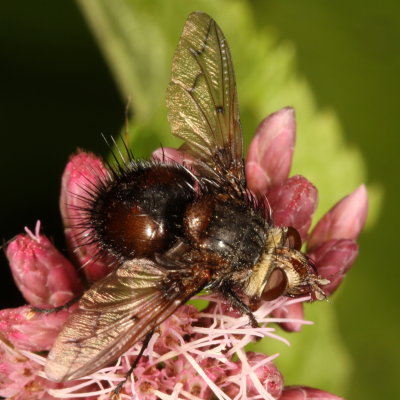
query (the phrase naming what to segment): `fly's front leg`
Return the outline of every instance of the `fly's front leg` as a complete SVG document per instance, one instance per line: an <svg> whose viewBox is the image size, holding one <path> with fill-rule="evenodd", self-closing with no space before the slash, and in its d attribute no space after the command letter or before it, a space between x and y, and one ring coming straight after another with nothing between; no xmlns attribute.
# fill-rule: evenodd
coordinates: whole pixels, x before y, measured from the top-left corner
<svg viewBox="0 0 400 400"><path fill-rule="evenodd" d="M259 326L257 321L254 315L251 310L239 297L232 289L230 285L226 283L226 285L221 286L220 291L224 298L236 309L243 315L247 315L249 319L250 325L254 328Z"/></svg>

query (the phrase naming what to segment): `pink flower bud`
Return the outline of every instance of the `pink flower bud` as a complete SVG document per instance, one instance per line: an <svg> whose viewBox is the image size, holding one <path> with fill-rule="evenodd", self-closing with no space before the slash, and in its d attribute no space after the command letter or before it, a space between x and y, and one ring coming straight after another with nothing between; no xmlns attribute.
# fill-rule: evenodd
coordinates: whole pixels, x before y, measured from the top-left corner
<svg viewBox="0 0 400 400"><path fill-rule="evenodd" d="M72 265L54 246L46 236L40 234L38 228L35 236L28 230L29 234L18 235L7 247L6 253L14 279L17 285L24 297L30 304L38 306L45 305L57 306L65 304L74 297L81 293L82 287L75 269Z"/></svg>
<svg viewBox="0 0 400 400"><path fill-rule="evenodd" d="M262 121L257 129L256 134L251 143L248 151L246 165L246 173L248 188L255 193L262 195L266 193L268 187L282 183L288 176L290 171L294 147L296 127L294 108L286 107L272 114Z"/></svg>
<svg viewBox="0 0 400 400"><path fill-rule="evenodd" d="M250 365L253 369L258 378L268 393L272 395L273 397L278 398L282 392L283 384L283 376L277 368L272 362L262 363L268 357L264 354L262 354L251 352L247 352L247 358ZM259 395L259 390L255 387L254 383L249 376L247 378L248 396L255 396Z"/></svg>
<svg viewBox="0 0 400 400"><path fill-rule="evenodd" d="M330 283L323 286L323 290L328 296L336 290L343 278L354 262L358 253L358 246L355 240L347 239L333 239L316 246L315 245L309 255L314 261L319 275L324 278L328 279Z"/></svg>
<svg viewBox="0 0 400 400"><path fill-rule="evenodd" d="M38 351L49 350L62 327L68 317L70 312L76 307L74 306L69 309L64 310L47 314L32 311L31 306L25 306L14 309L5 309L0 311L0 330L4 337L12 343L16 348L32 351Z"/></svg>
<svg viewBox="0 0 400 400"><path fill-rule="evenodd" d="M330 239L357 239L365 223L368 211L368 197L365 185L361 185L360 187L337 203L318 223L311 234L308 243L308 247L310 250L314 247Z"/></svg>
<svg viewBox="0 0 400 400"><path fill-rule="evenodd" d="M272 362L266 362L268 356L264 354L252 352L247 352L246 355L249 366L252 370L264 389L272 396L275 398L279 398L283 387L283 376L277 368ZM260 391L256 386L252 374L247 373L246 376L247 397L258 396L260 395ZM235 398L239 392L239 388L240 378L238 377L237 384L229 384L224 388L224 392L231 398ZM232 376L237 376L237 374L241 374L242 363L239 361L235 362L237 369L232 369L227 371L231 382L232 380Z"/></svg>
<svg viewBox="0 0 400 400"><path fill-rule="evenodd" d="M291 332L299 332L303 324L301 322L291 321L291 319L296 319L303 320L304 316L303 303L293 303L295 304L290 304L273 310L271 315L275 318L284 318L289 320L278 324L286 331Z"/></svg>
<svg viewBox="0 0 400 400"><path fill-rule="evenodd" d="M343 398L329 393L318 389L314 389L309 387L297 386L289 386L285 387L281 396L278 400L344 400Z"/></svg>
<svg viewBox="0 0 400 400"><path fill-rule="evenodd" d="M84 226L87 217L86 210L90 202L92 194L96 193L97 187L104 181L108 179L108 172L101 160L93 154L81 151L71 157L63 173L60 201L60 208L64 223L67 240L68 244L73 256L81 266L84 266L84 272L90 281L95 281L107 275L110 271L110 265L114 261L105 257L99 258L99 247L88 238L90 234L90 230Z"/></svg>
<svg viewBox="0 0 400 400"><path fill-rule="evenodd" d="M184 305L178 309L175 313L162 324L159 329L160 338L156 343L154 347L155 351L159 354L163 354L167 352L172 348L181 345L181 341L183 337L192 335L192 323L198 319L198 311L193 305Z"/></svg>
<svg viewBox="0 0 400 400"><path fill-rule="evenodd" d="M298 175L288 179L279 185L273 187L268 191L267 198L269 205L272 209L272 214L275 225L280 226L292 226L298 230L303 241L306 239L308 230L311 224L312 216L316 208L318 199L318 193L316 188L304 177Z"/></svg>

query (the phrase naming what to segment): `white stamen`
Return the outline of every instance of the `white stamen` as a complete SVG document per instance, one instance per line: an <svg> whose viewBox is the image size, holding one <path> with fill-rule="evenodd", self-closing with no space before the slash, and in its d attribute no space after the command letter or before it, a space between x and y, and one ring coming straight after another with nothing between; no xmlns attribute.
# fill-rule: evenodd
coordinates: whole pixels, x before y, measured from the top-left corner
<svg viewBox="0 0 400 400"><path fill-rule="evenodd" d="M39 220L37 220L35 227L34 234L28 227L24 227L24 229L28 236L33 240L39 243L40 241L40 235L41 221Z"/></svg>

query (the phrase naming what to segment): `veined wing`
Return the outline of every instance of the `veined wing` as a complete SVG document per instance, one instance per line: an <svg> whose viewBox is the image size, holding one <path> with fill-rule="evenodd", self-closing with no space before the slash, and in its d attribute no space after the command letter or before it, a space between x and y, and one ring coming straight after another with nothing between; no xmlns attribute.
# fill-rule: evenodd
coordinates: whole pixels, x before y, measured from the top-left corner
<svg viewBox="0 0 400 400"><path fill-rule="evenodd" d="M229 48L226 40L221 30L215 21L205 13L195 12L188 17L173 60L171 81L167 93L168 117L173 134L185 140L183 150L193 155L195 159L205 163L213 172L224 173L231 173L244 184L243 153L242 135L239 116L235 77Z"/></svg>
<svg viewBox="0 0 400 400"><path fill-rule="evenodd" d="M79 302L78 307L70 317L65 324L48 356L45 372L50 379L57 381L65 381L79 378L98 370L114 361L134 344L162 322L192 295L183 285L178 284L166 293L162 286L168 273L150 260L137 259L127 262L100 281L96 282L83 296Z"/></svg>

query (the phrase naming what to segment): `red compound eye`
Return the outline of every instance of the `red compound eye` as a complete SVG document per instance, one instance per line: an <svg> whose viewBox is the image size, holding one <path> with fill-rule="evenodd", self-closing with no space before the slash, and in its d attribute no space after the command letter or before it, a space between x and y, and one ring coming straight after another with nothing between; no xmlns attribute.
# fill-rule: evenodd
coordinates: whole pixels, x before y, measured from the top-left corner
<svg viewBox="0 0 400 400"><path fill-rule="evenodd" d="M287 229L286 238L284 244L284 246L288 247L291 249L300 250L302 245L302 243L301 238L299 233L296 229L292 227L288 227Z"/></svg>
<svg viewBox="0 0 400 400"><path fill-rule="evenodd" d="M270 301L275 299L282 295L286 290L288 282L287 277L284 271L279 268L275 268L268 280L263 292L262 296L261 296L263 300Z"/></svg>

